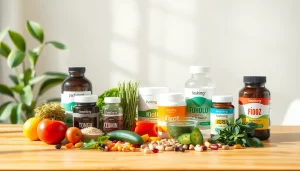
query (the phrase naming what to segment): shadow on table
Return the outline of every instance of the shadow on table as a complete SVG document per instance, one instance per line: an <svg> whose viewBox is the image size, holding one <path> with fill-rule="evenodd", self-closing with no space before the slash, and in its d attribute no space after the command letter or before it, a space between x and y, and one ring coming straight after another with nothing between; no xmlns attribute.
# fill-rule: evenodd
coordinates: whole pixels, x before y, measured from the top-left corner
<svg viewBox="0 0 300 171"><path fill-rule="evenodd" d="M270 139L266 141L263 142L274 143L285 143L300 142L300 133L273 133L272 135L271 133Z"/></svg>

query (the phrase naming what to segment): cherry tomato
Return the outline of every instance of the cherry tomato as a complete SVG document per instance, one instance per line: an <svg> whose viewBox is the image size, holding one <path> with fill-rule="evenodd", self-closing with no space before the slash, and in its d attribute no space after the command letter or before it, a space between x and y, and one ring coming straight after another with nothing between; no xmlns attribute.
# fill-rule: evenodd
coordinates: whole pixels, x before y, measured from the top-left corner
<svg viewBox="0 0 300 171"><path fill-rule="evenodd" d="M38 136L40 140L48 144L58 144L65 138L65 134L67 130L67 127L65 123L61 121L47 119L43 119L39 124L37 130Z"/></svg>
<svg viewBox="0 0 300 171"><path fill-rule="evenodd" d="M75 144L81 141L83 135L82 134L81 130L79 128L75 127L70 127L69 129L68 127L66 134L65 133L65 138L66 138L68 142Z"/></svg>

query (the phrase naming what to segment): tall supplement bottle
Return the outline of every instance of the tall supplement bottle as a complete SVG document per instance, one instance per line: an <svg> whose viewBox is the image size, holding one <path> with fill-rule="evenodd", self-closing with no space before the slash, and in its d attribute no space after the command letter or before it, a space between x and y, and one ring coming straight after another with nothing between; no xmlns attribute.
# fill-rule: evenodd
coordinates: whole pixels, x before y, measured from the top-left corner
<svg viewBox="0 0 300 171"><path fill-rule="evenodd" d="M67 115L65 121L68 127L72 127L73 125L73 118L72 114L73 112L73 108L75 105L74 98L77 96L91 95L92 93L92 85L90 81L84 76L85 71L85 67L69 67L69 76L62 84L61 104L62 106L65 110Z"/></svg>
<svg viewBox="0 0 300 171"><path fill-rule="evenodd" d="M200 130L205 138L209 138L210 136L210 109L212 105L212 96L214 95L215 91L215 85L213 81L208 75L210 71L210 67L206 66L190 66L190 70L191 78L188 79L185 84L185 97L186 103L187 117L191 117L198 121L197 125Z"/></svg>

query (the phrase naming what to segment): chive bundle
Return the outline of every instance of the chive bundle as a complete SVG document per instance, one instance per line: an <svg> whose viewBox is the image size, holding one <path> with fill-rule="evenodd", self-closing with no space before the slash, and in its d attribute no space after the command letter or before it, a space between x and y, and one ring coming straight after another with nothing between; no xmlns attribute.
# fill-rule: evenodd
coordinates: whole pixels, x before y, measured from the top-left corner
<svg viewBox="0 0 300 171"><path fill-rule="evenodd" d="M119 96L121 100L121 105L123 109L123 129L126 130L131 130L132 127L135 121L136 115L136 110L138 101L137 96L137 92L139 83L137 82L132 83L134 82L129 81L129 82L125 83L127 82L120 83L118 84Z"/></svg>

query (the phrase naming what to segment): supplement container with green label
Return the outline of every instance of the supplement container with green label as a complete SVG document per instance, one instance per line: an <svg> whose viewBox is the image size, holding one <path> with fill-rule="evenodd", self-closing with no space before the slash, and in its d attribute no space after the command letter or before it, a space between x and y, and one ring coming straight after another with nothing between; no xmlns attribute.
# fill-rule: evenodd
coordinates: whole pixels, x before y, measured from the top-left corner
<svg viewBox="0 0 300 171"><path fill-rule="evenodd" d="M122 130L123 128L123 109L120 104L121 100L120 97L105 97L104 99L105 105L102 110L102 122L103 127L102 129L104 133L110 132L116 130Z"/></svg>
<svg viewBox="0 0 300 171"><path fill-rule="evenodd" d="M208 75L209 71L210 71L210 67L206 66L190 66L190 68L191 78L188 79L185 84L185 99L186 103L187 117L189 117L193 118L197 121L198 121L197 125L199 129L200 129L202 133L204 138L209 138L210 136L210 108L212 105L212 101L211 99L215 92L215 85L213 81Z"/></svg>
<svg viewBox="0 0 300 171"><path fill-rule="evenodd" d="M218 130L222 130L223 129L227 126L227 122L231 123L230 124L234 122L234 107L232 104L233 99L232 95L220 95L218 96L212 96L212 102L213 102L212 106L210 110L210 118L211 128L210 128L212 136L218 134Z"/></svg>
<svg viewBox="0 0 300 171"><path fill-rule="evenodd" d="M61 104L64 109L65 109L66 113L66 117L65 121L68 127L72 127L73 125L73 115L72 117L73 109L74 104L75 106L74 98L77 96L91 95L92 93L92 85L90 81L84 76L85 71L85 67L69 67L69 76L62 84Z"/></svg>
<svg viewBox="0 0 300 171"><path fill-rule="evenodd" d="M138 120L152 122L156 124L157 122L157 102L159 99L159 95L162 93L168 93L169 89L166 87L142 87L137 91L139 92L138 109Z"/></svg>

